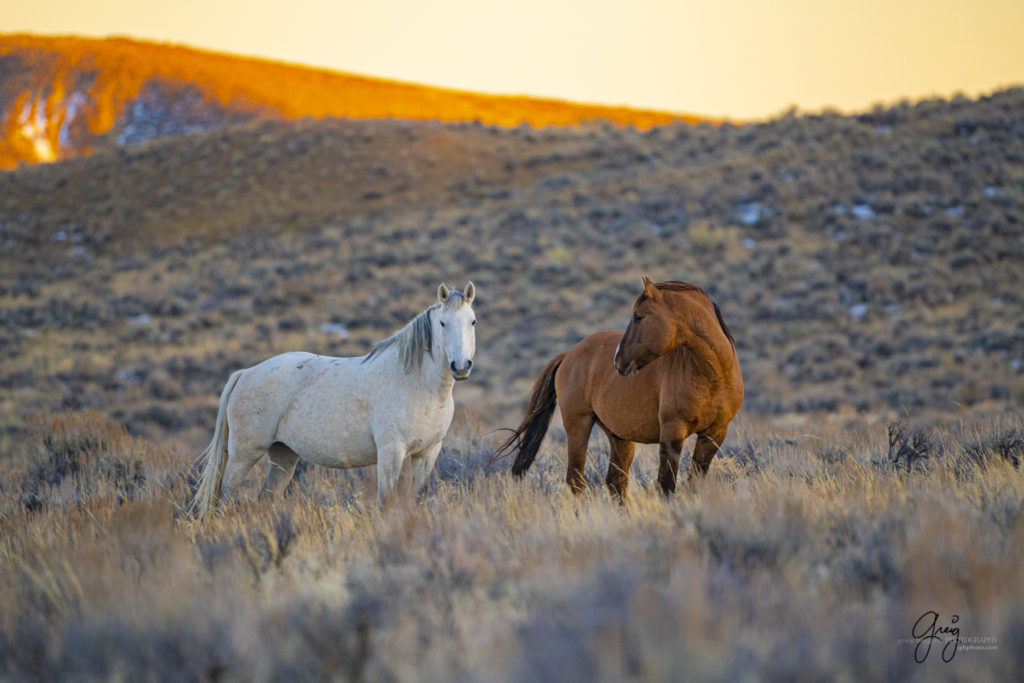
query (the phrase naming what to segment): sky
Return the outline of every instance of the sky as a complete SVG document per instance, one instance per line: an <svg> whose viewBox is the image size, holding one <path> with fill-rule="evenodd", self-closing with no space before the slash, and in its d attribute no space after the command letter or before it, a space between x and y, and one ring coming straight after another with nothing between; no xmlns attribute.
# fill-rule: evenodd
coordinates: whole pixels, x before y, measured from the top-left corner
<svg viewBox="0 0 1024 683"><path fill-rule="evenodd" d="M517 0L291 0L0 0L0 32L98 37L127 36L402 81L495 94L525 95L746 120L767 118L794 107L808 113L834 108L844 112L864 111L875 104L960 93L973 96L1024 82L1024 0Z"/></svg>

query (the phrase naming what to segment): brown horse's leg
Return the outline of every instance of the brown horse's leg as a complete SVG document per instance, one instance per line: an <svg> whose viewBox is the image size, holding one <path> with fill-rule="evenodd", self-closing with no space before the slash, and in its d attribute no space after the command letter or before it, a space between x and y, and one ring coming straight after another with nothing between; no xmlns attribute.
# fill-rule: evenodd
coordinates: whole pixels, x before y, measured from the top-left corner
<svg viewBox="0 0 1024 683"><path fill-rule="evenodd" d="M629 472L635 451L635 443L621 439L604 429L610 445L610 456L608 469L606 477L606 484L613 498L624 504L628 494Z"/></svg>
<svg viewBox="0 0 1024 683"><path fill-rule="evenodd" d="M675 490L680 458L683 443L690 432L685 425L662 425L659 454L659 469L658 480L661 491L664 495L671 495Z"/></svg>
<svg viewBox="0 0 1024 683"><path fill-rule="evenodd" d="M563 410L563 422L567 435L568 468L566 480L573 493L580 494L585 488L585 481L584 472L590 435L596 418L592 412L580 415L566 415Z"/></svg>
<svg viewBox="0 0 1024 683"><path fill-rule="evenodd" d="M713 427L698 434L697 441L695 445L689 475L691 480L698 477L703 478L706 474L711 463L727 433L728 427L726 426Z"/></svg>

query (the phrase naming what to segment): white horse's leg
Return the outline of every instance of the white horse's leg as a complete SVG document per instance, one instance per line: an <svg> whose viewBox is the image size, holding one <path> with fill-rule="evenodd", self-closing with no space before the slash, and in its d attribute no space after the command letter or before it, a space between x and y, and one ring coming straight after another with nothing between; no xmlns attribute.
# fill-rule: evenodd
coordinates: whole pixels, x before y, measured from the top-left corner
<svg viewBox="0 0 1024 683"><path fill-rule="evenodd" d="M249 443L237 436L238 432L229 430L228 457L221 485L220 496L222 500L229 496L241 483L249 471L262 457L266 449L266 445L256 445Z"/></svg>
<svg viewBox="0 0 1024 683"><path fill-rule="evenodd" d="M395 490L407 451L404 445L398 444L391 444L383 446L379 446L377 456L377 476L378 492L377 501L379 505Z"/></svg>
<svg viewBox="0 0 1024 683"><path fill-rule="evenodd" d="M434 468L437 459L441 449L442 443L438 442L422 452L411 457L411 468L414 494L418 494L422 492L426 485L427 480Z"/></svg>
<svg viewBox="0 0 1024 683"><path fill-rule="evenodd" d="M300 456L283 443L277 442L269 447L268 451L270 463L264 487L260 494L261 497L267 496L276 497L280 495L291 479Z"/></svg>

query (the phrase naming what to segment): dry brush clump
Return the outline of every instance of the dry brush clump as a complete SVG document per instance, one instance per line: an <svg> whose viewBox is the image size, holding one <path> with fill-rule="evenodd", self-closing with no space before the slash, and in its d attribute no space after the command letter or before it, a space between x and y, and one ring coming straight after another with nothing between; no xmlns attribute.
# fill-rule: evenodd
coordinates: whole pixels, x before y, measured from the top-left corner
<svg viewBox="0 0 1024 683"><path fill-rule="evenodd" d="M129 435L125 428L98 411L66 412L61 414L32 416L27 422L28 452L6 460L8 481L16 481L15 477L21 477L17 487L5 487L0 497L3 512L15 511L20 505L31 511L46 507L61 507L84 504L94 498L109 499L117 505L143 497L146 486L164 483L154 478L153 467L160 461L166 462L150 442Z"/></svg>
<svg viewBox="0 0 1024 683"><path fill-rule="evenodd" d="M363 474L307 468L279 502L241 498L203 525L182 513L190 493L185 476L191 457L132 436L89 413L46 417L20 464L0 474L4 501L0 562L0 676L7 678L176 678L515 679L591 677L595 679L888 678L961 677L998 681L1024 664L1024 581L1017 570L1024 556L1024 477L1019 467L1020 415L926 424L932 450L920 466L893 466L890 429L860 421L810 434L743 419L704 481L666 501L655 489L655 452L642 447L637 457L632 498L623 509L599 485L608 454L595 447L593 489L576 498L564 488L564 448L556 428L526 480L516 481L487 462L496 440L464 423L452 436L425 496L380 509L361 491ZM948 665L936 653L917 665L909 640L914 621L927 610L958 617L965 646ZM74 451L78 495L41 486L40 504L18 498L27 472L54 471L53 453ZM144 481L137 486L96 464L103 458L126 459L142 452ZM966 638L995 636L998 650L968 651Z"/></svg>

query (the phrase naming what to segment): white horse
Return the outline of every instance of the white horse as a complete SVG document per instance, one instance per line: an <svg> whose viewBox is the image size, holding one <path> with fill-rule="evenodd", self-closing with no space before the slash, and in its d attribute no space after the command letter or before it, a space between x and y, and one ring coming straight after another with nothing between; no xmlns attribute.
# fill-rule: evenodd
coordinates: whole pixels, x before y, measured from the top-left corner
<svg viewBox="0 0 1024 683"><path fill-rule="evenodd" d="M290 480L299 457L335 469L377 465L378 503L394 489L405 458L409 456L415 491L420 492L433 468L453 417L453 382L469 378L475 347L474 285L470 282L462 292L440 285L437 302L363 357L336 358L299 352L280 354L255 366L232 373L222 392L213 440L203 454L206 462L192 508L204 519L223 497L234 491L254 464L269 452L270 465L262 495L276 495Z"/></svg>

